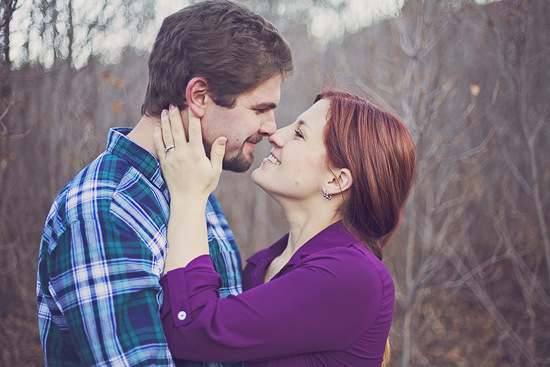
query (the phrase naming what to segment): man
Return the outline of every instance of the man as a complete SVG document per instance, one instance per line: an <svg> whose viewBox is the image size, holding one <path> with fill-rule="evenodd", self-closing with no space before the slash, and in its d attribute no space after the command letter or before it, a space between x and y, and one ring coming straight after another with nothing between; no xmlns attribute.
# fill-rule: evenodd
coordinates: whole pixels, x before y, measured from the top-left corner
<svg viewBox="0 0 550 367"><path fill-rule="evenodd" d="M159 283L167 250L166 227L169 215L169 195L162 177L153 142L153 131L160 123L160 113L172 104L183 110L189 106L201 120L206 152L219 135L228 137L224 169L242 172L250 167L255 144L276 130L273 111L279 102L281 81L293 71L290 49L277 30L263 18L241 6L225 0L215 0L192 5L166 18L159 32L149 59L149 83L142 111L142 118L134 129L119 128L110 130L107 150L69 182L56 199L47 218L39 255L37 296L39 327L47 366L172 366L173 362L165 340L159 316L162 295ZM223 280L222 296L241 292L241 257L216 198L211 196L206 212L212 261Z"/></svg>

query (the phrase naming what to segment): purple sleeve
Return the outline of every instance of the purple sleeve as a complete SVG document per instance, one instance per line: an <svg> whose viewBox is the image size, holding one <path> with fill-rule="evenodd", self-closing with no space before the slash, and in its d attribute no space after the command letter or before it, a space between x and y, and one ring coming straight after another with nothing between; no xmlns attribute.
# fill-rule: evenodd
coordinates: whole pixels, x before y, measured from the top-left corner
<svg viewBox="0 0 550 367"><path fill-rule="evenodd" d="M361 253L354 249L340 247L309 256L286 275L238 295L218 299L219 277L213 268L209 257L205 255L194 260L186 267L171 271L160 280L165 295L161 315L170 350L175 358L203 361L218 362L269 359L298 354L322 351L344 349L365 332L375 321L379 314L382 301L382 280L374 265Z"/></svg>

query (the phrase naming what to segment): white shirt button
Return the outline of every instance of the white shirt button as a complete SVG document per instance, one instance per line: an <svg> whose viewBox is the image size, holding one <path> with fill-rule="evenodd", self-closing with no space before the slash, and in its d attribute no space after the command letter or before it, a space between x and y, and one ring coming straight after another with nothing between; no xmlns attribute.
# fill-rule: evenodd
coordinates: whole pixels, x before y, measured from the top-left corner
<svg viewBox="0 0 550 367"><path fill-rule="evenodd" d="M177 316L180 321L181 321L185 320L187 315L185 311L180 311Z"/></svg>

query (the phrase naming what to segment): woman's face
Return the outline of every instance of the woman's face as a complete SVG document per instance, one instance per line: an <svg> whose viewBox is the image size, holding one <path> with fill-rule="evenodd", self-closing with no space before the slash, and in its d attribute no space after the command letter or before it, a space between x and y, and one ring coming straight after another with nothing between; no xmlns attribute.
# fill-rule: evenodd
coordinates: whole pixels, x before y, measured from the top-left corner
<svg viewBox="0 0 550 367"><path fill-rule="evenodd" d="M284 197L294 199L307 199L311 197L317 197L322 198L322 186L326 180L330 181L331 174L327 167L326 160L326 151L323 139L323 133L330 104L330 100L322 99L317 102L307 110L300 115L294 123L278 130L268 140L273 146L269 156L263 159L261 166L252 173L253 181L274 198Z"/></svg>

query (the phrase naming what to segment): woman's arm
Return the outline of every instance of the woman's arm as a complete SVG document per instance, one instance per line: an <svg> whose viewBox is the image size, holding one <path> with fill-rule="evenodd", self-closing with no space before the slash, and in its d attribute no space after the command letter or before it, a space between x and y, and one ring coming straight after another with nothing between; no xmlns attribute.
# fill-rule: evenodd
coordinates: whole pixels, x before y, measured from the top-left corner
<svg viewBox="0 0 550 367"><path fill-rule="evenodd" d="M392 299L393 283L384 285L377 270L362 253L352 248L339 248L310 255L286 275L249 290L238 296L218 298L217 293L219 278L213 269L208 257L202 256L194 260L187 266L170 272L160 280L165 296L161 316L170 349L175 357L203 361L224 362L228 361L272 359L298 354L345 349L371 327L380 328L381 352L391 323L393 301L385 307L387 312L383 315L383 300Z"/></svg>
<svg viewBox="0 0 550 367"><path fill-rule="evenodd" d="M169 253L161 282L164 292L164 300L161 315L170 350L176 358L201 361L234 361L278 358L296 354L343 349L363 334L376 320L380 314L383 287L378 273L361 252L356 249L340 248L310 255L288 274L236 296L231 296L222 299L218 297L220 278L213 268L208 253L207 234L204 214L205 204L210 193L216 186L221 169L225 138L220 138L212 145L211 162L204 154L199 120L189 111L189 143L186 138L178 108L171 108L169 113L162 114L163 133L155 131L155 143L164 174L171 196L171 214L168 229ZM382 328L384 343L390 326L387 321ZM391 308L386 318L391 321Z"/></svg>
<svg viewBox="0 0 550 367"><path fill-rule="evenodd" d="M220 137L212 145L211 160L206 157L204 150L200 121L188 107L188 115L189 120L188 129L189 140L187 140L179 108L171 105L169 111L165 110L161 113L162 132L158 127L155 131L154 139L164 178L167 184L171 198L170 209L170 217L168 225L167 235L169 250L165 266L165 272L184 266L197 257L208 253L208 240L205 216L205 209L208 197L216 187L222 170L222 163L225 150L226 137Z"/></svg>

